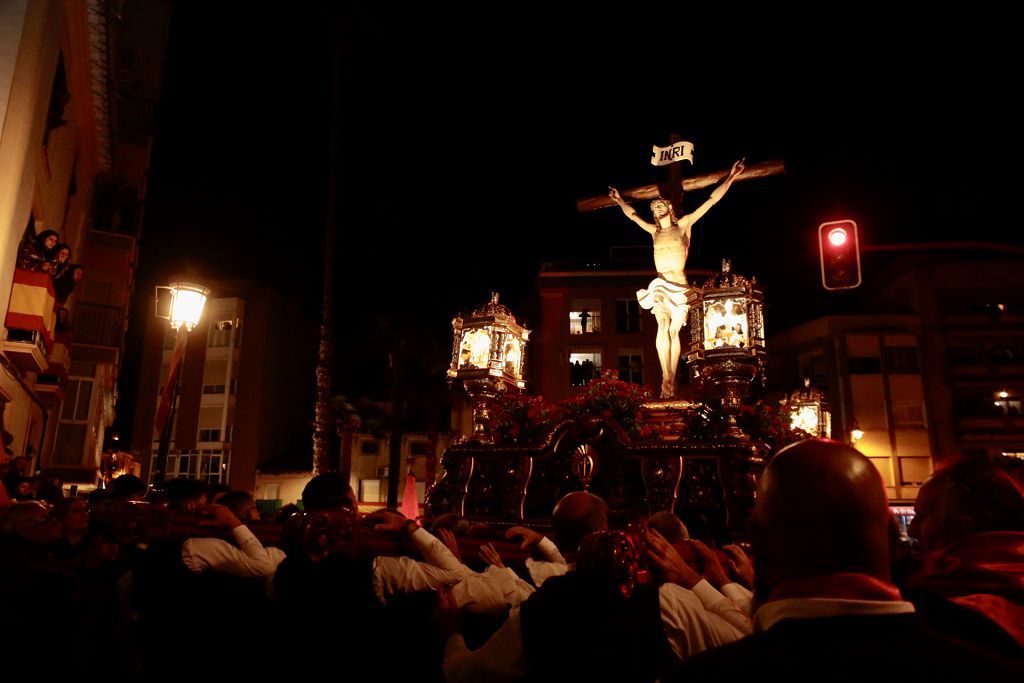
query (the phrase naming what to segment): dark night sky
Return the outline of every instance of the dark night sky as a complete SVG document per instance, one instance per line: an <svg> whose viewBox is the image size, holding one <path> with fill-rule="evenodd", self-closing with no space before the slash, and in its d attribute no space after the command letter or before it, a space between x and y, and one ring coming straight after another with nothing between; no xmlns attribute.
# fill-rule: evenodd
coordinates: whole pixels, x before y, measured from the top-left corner
<svg viewBox="0 0 1024 683"><path fill-rule="evenodd" d="M650 145L664 144L671 129L696 144L695 173L724 168L741 155L753 162L784 157L787 176L739 184L696 227L690 266L714 268L722 257L732 257L735 270L763 279L771 307L781 292L806 291L819 298L816 226L827 219L855 218L864 244L979 238L1020 243L1012 162L1021 152L1011 50L991 26L981 36L969 23L900 25L893 17L751 17L752 31L738 28L735 15L715 36L704 32L717 21L660 15L661 29L652 29L649 16L615 13L553 16L550 8L465 11L424 7L411 13L382 3L251 14L252 4L175 3L141 250L140 292L192 261L208 277L256 277L292 295L314 323L318 314L327 185L329 28L339 25L344 59L341 93L337 331L342 349L361 358L338 369L341 389L357 394L381 377L387 346L374 331L410 323L445 349L452 314L471 309L497 288L514 308L527 299L542 261L605 259L609 245L649 244L649 238L614 210L581 216L575 209L576 198L651 181ZM135 381L130 352L124 378Z"/></svg>

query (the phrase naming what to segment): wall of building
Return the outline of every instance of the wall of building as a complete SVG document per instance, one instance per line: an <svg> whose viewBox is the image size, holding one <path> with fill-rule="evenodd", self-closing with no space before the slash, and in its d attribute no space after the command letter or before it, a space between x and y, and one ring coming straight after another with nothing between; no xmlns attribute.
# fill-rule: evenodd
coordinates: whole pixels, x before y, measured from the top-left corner
<svg viewBox="0 0 1024 683"><path fill-rule="evenodd" d="M527 386L529 392L555 402L568 397L580 389L572 386L570 362L575 353L578 359L600 353L601 369L620 371L620 355L641 356L643 384L657 394L661 380L661 371L655 344L657 325L651 314L636 307L636 290L652 277L651 273L608 271L545 271L538 279L541 315L540 322L531 339ZM636 315L630 320L640 324L626 332L620 328L617 310L620 301L634 308ZM572 320L569 314L586 309L590 316L587 333L572 333L581 330L581 324ZM685 330L681 336L685 345L689 340ZM680 372L680 382L686 383L685 373ZM600 323L600 331L594 330L597 319Z"/></svg>
<svg viewBox="0 0 1024 683"><path fill-rule="evenodd" d="M6 316L19 246L31 219L36 234L47 229L56 230L71 249L71 262L85 265L85 274L65 306L71 331L64 330L46 351L45 361L29 370L23 361L18 372L5 363L0 370L0 397L6 401L5 427L14 437L15 453L27 452L31 440L38 469L70 481L94 482L115 406L116 382L123 345L125 311L133 285L138 222L126 227L96 223L97 189L113 177L142 206L153 128L126 133L127 118L110 110L124 104L127 90L149 92L151 113L157 101L171 5L157 0L127 0L115 6L87 0L43 0L25 3L15 0L0 6L0 315ZM68 97L58 126L50 117L59 74L63 77ZM142 60L117 45L144 44ZM25 354L13 346L8 353ZM117 236L103 231L118 228Z"/></svg>

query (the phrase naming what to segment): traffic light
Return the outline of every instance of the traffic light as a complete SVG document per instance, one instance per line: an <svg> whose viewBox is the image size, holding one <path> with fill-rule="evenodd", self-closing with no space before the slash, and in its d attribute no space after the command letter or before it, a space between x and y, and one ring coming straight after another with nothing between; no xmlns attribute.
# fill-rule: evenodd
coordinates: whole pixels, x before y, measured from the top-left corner
<svg viewBox="0 0 1024 683"><path fill-rule="evenodd" d="M859 245L856 222L849 220L844 220L824 223L820 225L818 231L822 281L824 288L828 290L838 290L855 288L861 284Z"/></svg>

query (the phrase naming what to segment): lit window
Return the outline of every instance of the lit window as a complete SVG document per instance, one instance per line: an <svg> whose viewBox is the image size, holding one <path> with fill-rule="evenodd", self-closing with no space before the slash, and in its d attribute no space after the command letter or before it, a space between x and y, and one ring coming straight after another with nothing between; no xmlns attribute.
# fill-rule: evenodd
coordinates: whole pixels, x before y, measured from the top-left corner
<svg viewBox="0 0 1024 683"><path fill-rule="evenodd" d="M600 377L601 369L601 353L574 352L570 354L569 360L570 372L570 386L583 386L587 384L592 380Z"/></svg>

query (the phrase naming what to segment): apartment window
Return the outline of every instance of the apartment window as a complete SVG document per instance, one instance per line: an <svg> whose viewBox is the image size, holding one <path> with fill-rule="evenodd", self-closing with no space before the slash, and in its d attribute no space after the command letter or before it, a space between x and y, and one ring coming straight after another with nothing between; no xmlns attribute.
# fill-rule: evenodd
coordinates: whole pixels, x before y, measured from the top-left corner
<svg viewBox="0 0 1024 683"><path fill-rule="evenodd" d="M601 352L595 352L591 353L585 352L574 352L569 355L570 377L570 386L583 386L587 384L592 380L600 377L601 367Z"/></svg>
<svg viewBox="0 0 1024 683"><path fill-rule="evenodd" d="M926 427L925 420L924 404L917 403L915 404L894 404L892 408L894 426L898 429L905 429L922 428Z"/></svg>
<svg viewBox="0 0 1024 683"><path fill-rule="evenodd" d="M65 117L65 109L71 100L65 66L62 54L59 54L57 69L52 86L42 146L47 148L50 132L67 124Z"/></svg>
<svg viewBox="0 0 1024 683"><path fill-rule="evenodd" d="M639 302L635 299L621 299L616 302L616 331L619 333L636 333L641 331L641 319Z"/></svg>
<svg viewBox="0 0 1024 683"><path fill-rule="evenodd" d="M427 456L427 442L422 440L410 441L410 454L413 456Z"/></svg>
<svg viewBox="0 0 1024 683"><path fill-rule="evenodd" d="M643 384L643 363L642 352L638 350L625 350L620 352L618 359L619 380L639 384Z"/></svg>
<svg viewBox="0 0 1024 683"><path fill-rule="evenodd" d="M919 370L917 351L916 347L910 346L905 347L884 347L884 356L886 372L890 374L917 374Z"/></svg>
<svg viewBox="0 0 1024 683"><path fill-rule="evenodd" d="M877 357L849 357L848 364L849 374L881 374L881 359Z"/></svg>
<svg viewBox="0 0 1024 683"><path fill-rule="evenodd" d="M204 385L202 392L204 394L225 394L225 385L221 384L216 385Z"/></svg>
<svg viewBox="0 0 1024 683"><path fill-rule="evenodd" d="M176 475L180 477L186 477L193 478L198 469L198 452L186 452L178 456L177 461L177 468Z"/></svg>
<svg viewBox="0 0 1024 683"><path fill-rule="evenodd" d="M198 473L198 478L213 483L218 483L224 480L226 476L226 463L222 452L215 450L203 450L200 454Z"/></svg>
<svg viewBox="0 0 1024 683"><path fill-rule="evenodd" d="M230 345L231 341L231 333L234 327L234 322L229 320L224 320L211 324L208 336L208 347L226 347Z"/></svg>
<svg viewBox="0 0 1024 683"><path fill-rule="evenodd" d="M1021 399L1017 397L1010 397L1008 398L1001 398L994 401L995 408L1004 415L1021 415L1022 404Z"/></svg>
<svg viewBox="0 0 1024 683"><path fill-rule="evenodd" d="M362 455L379 455L380 451L380 442L376 440L363 440L360 445Z"/></svg>
<svg viewBox="0 0 1024 683"><path fill-rule="evenodd" d="M221 430L219 429L200 429L198 432L198 441L203 442L220 442Z"/></svg>
<svg viewBox="0 0 1024 683"><path fill-rule="evenodd" d="M570 302L569 323L569 331L571 335L577 335L601 332L601 300L587 300L574 300Z"/></svg>

